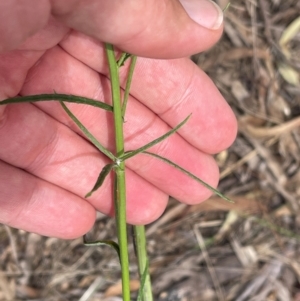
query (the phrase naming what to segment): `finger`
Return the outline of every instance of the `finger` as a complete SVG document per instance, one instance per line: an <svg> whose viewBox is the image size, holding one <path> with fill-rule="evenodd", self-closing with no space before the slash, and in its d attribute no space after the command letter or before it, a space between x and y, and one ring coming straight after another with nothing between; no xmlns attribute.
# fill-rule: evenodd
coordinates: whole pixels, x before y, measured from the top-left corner
<svg viewBox="0 0 300 301"><path fill-rule="evenodd" d="M58 44L71 30L66 26L62 23L57 20L52 16L50 15L46 26L41 29L35 34L31 36L18 46L17 50L35 50L33 51L42 50L46 50L51 48Z"/></svg>
<svg viewBox="0 0 300 301"><path fill-rule="evenodd" d="M217 153L229 147L233 142L237 133L237 124L236 119L230 107L220 93L210 78L188 59L164 60L143 59L139 58L136 65L130 92L133 96L146 106L157 114L170 126L174 127L187 117L190 114L192 114L188 124L181 128L179 132L187 141L204 152L211 154ZM97 71L108 76L108 72L102 44L79 33L73 33L60 44L66 51L88 66ZM127 70L124 66L121 70L121 82L123 79L123 87L127 74Z"/></svg>
<svg viewBox="0 0 300 301"><path fill-rule="evenodd" d="M180 2L172 0L161 1L153 0L136 1L132 0L124 2L117 1L93 0L88 1L80 0L70 0L66 1L52 0L52 11L55 17L68 26L95 38L99 40L111 43L128 52L141 56L156 58L170 58L187 56L207 49L213 45L219 38L222 32L222 25L223 15L221 10L214 2L207 0L184 0Z"/></svg>
<svg viewBox="0 0 300 301"><path fill-rule="evenodd" d="M43 57L42 61L35 67L29 75L30 79L24 87L22 93L31 94L54 89L49 84L54 85L60 92L82 94L89 97L94 97L98 99L107 99L109 94L107 78L99 76L96 72L67 54L58 47ZM207 189L172 168L168 168L162 163L144 156L140 156L134 160L128 161L128 166L144 178L166 193L186 203L194 203L202 201L212 193ZM174 136L158 146L157 151L191 171L214 187L218 180L218 169L212 158L195 148L178 135ZM167 132L170 128L150 110L132 97L129 101L124 128L126 140L126 150L137 148ZM91 107L83 109L78 106L70 105L72 111L92 132L106 146L112 145L113 139L111 114ZM37 105L59 121L71 125L66 114L53 104L38 103ZM52 67L54 63L57 67L54 71ZM69 78L63 75L69 73Z"/></svg>
<svg viewBox="0 0 300 301"><path fill-rule="evenodd" d="M34 65L43 54L43 51L15 51L3 54L0 54L0 100L10 97L12 97L19 93L24 82L26 78L28 70Z"/></svg>
<svg viewBox="0 0 300 301"><path fill-rule="evenodd" d="M211 79L196 65L188 59L179 59L171 61L158 60L154 62L148 59L146 59L137 63L132 85L131 94L159 116L168 124L173 127L180 123L184 118L190 114L192 115L187 125L181 128L179 132L184 139L197 148L208 154L215 154L229 147L235 139L237 132L237 122L234 113ZM168 74L167 79L159 75Z"/></svg>
<svg viewBox="0 0 300 301"><path fill-rule="evenodd" d="M1 14L0 21L0 52L7 51L7 50L16 48L20 44L27 38L38 32L40 30L47 24L50 15L51 9L50 4L48 0L36 0L24 1L13 0L9 1L0 1L0 10Z"/></svg>
<svg viewBox="0 0 300 301"><path fill-rule="evenodd" d="M1 208L0 217L0 222L14 227L48 236L53 236L61 238L70 239L76 238L86 233L92 227L95 220L95 210L90 204L73 194L56 186L35 177L29 174L24 171L9 165L0 160L0 204Z"/></svg>
<svg viewBox="0 0 300 301"><path fill-rule="evenodd" d="M61 192L66 207L72 206L72 195L70 203L66 199L67 193L82 198L93 186L102 168L108 161L88 142L31 104L7 105L0 126L0 159L26 171L45 181L50 182L66 192ZM128 199L127 206L128 223L141 224L149 223L160 216L165 208L167 201L167 196L129 170L127 176ZM109 177L98 192L87 200L98 210L106 214L113 215L112 178ZM35 194L35 202L49 202L47 193L43 194L38 190ZM45 217L45 224L51 220L50 215L54 220L58 217L54 211L53 215L49 212L50 217ZM59 196L53 200L49 194L50 201L54 207L54 201L61 202ZM19 208L26 207L26 203L20 201ZM45 211L41 209L40 216L46 215ZM37 225L34 220L32 228ZM27 185L24 180L23 186Z"/></svg>
<svg viewBox="0 0 300 301"><path fill-rule="evenodd" d="M103 41L115 44L121 49L142 56L164 58L181 57L205 50L213 45L219 38L222 32L222 23L223 17L222 12L215 3L209 0L195 1L197 0L167 1L146 0L137 2L133 0L122 3L118 1L92 0L88 2L83 0L55 1L32 1L24 3L15 0L7 3L3 2L0 7L2 14L0 21L0 32L1 42L0 52L15 48L27 39L42 30L51 18L51 13L64 24L79 31ZM44 34L37 35L44 40ZM50 43L46 37L46 43Z"/></svg>
<svg viewBox="0 0 300 301"><path fill-rule="evenodd" d="M52 18L50 18L48 24L36 34L27 39L23 44L19 45L17 50L3 53L0 53L0 99L3 99L14 96L18 94L25 80L28 71L40 58L46 50L58 44L59 41L65 36L69 29L62 25ZM1 40L1 22L3 21L0 17L0 42ZM18 12L18 4L14 7ZM0 43L1 46L5 47L4 42ZM19 22L15 22L17 26Z"/></svg>

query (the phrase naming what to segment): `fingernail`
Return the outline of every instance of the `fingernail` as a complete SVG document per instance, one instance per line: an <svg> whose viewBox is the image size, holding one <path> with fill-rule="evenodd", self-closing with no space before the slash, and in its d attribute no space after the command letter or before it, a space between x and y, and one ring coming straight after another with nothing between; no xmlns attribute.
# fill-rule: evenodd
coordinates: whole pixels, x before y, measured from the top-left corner
<svg viewBox="0 0 300 301"><path fill-rule="evenodd" d="M218 29L221 25L223 21L223 13L220 7L214 2L210 0L180 0L182 5L190 17L192 19L200 25L209 29Z"/></svg>

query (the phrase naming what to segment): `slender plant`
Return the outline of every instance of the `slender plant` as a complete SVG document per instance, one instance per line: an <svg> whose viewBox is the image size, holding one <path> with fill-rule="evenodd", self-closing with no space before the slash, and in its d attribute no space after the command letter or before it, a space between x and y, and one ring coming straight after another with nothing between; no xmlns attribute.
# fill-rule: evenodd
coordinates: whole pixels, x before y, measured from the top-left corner
<svg viewBox="0 0 300 301"><path fill-rule="evenodd" d="M225 200L231 202L231 200L193 174L166 158L146 150L166 139L177 131L189 120L190 116L188 116L178 125L160 137L135 150L125 151L123 125L127 102L129 97L130 87L136 61L136 57L124 52L117 60L113 46L109 44L105 45L110 77L112 101L112 106L100 101L78 96L53 93L10 98L0 102L0 105L28 102L48 101L50 100L59 101L63 109L95 147L102 153L110 159L109 163L103 167L93 187L84 197L88 198L98 189L99 189L108 175L113 171L114 177L114 202L116 223L118 242L108 240L102 241L87 241L84 235L84 243L89 246L101 245L105 244L114 248L118 255L121 267L122 281L122 295L124 301L130 301L130 289L129 264L126 215L126 180L125 176L126 160L138 154L142 153L152 156L181 171ZM114 120L115 138L115 154L106 149L89 131L68 108L65 104L68 102L89 105L112 112ZM149 269L149 265L146 247L145 226L134 226L134 238L140 278L140 288L137 299L139 301L153 301ZM131 60L123 99L121 97L121 89L119 77L119 70L129 58Z"/></svg>

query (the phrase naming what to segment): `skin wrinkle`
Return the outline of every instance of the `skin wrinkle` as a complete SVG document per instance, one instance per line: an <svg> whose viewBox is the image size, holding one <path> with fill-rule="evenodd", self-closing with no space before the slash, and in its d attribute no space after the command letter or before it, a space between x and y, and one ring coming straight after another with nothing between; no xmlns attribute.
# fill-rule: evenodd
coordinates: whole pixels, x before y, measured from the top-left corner
<svg viewBox="0 0 300 301"><path fill-rule="evenodd" d="M31 136L29 132L32 128L32 123L38 119L40 128L39 131L41 136L43 128L49 128L49 123L46 114L42 112L39 113L35 112L29 116L24 114L21 115L20 121L23 125L22 132L23 134L21 138L23 140L18 140L11 142L9 148L14 147L14 148L19 147L18 144L25 150L30 151L26 149L27 138ZM30 170L30 166L35 164L39 161L41 162L49 159L48 158L44 160L39 160L39 157L42 156L43 151L40 149L41 145L39 144L38 151L35 149L32 155L27 158L22 167L25 169ZM7 130L3 129L1 130L5 132L10 132L11 127L15 116L16 109L13 107L18 105L13 105L8 107L6 111L7 113L7 123L6 121ZM23 104L23 109L27 108L27 112L29 107L33 105L29 104ZM44 147L44 149L52 144L47 143ZM40 124L43 119L45 120L45 124ZM17 125L15 123L14 126L16 129ZM49 140L52 140L52 134ZM39 110L37 107L35 110ZM37 114L40 116L37 118ZM16 130L15 128L13 132ZM53 127L50 128L53 129Z"/></svg>
<svg viewBox="0 0 300 301"><path fill-rule="evenodd" d="M28 37L35 33L46 25L50 14L50 6L48 0L31 0L31 3L35 2L34 5L30 5L25 1L12 0L10 1L0 1L0 11L4 12L0 20L0 34L2 41L0 45L0 52L6 51L12 49L16 47L21 43Z"/></svg>
<svg viewBox="0 0 300 301"><path fill-rule="evenodd" d="M35 73L31 71L34 70L35 70L37 66L38 67L41 62L43 55L47 52L45 51L42 56L38 59L28 71L25 79L23 83L23 85L26 85L27 84L34 79L35 75ZM37 105L34 103L32 103L33 106ZM22 89L20 92L21 93Z"/></svg>
<svg viewBox="0 0 300 301"><path fill-rule="evenodd" d="M33 53L32 51L24 51L16 50L12 52L5 54L0 54L0 88L1 98L4 99L8 97L12 97L16 96L19 92L26 79L27 74L30 69L35 62L42 56L42 52L38 51ZM19 72L9 72L15 69Z"/></svg>
<svg viewBox="0 0 300 301"><path fill-rule="evenodd" d="M126 131L125 144L125 150L128 151L132 150L136 148L141 147L145 144L145 140L149 142L153 140L154 140L152 134L151 137L148 133L148 132L151 128L157 119L159 117L153 116L154 117L150 120L145 119L147 118L141 118L137 117L140 122L139 125L140 125L138 129L132 130L132 126L126 124L126 119L125 122ZM129 120L127 122L128 123L131 121Z"/></svg>
<svg viewBox="0 0 300 301"><path fill-rule="evenodd" d="M46 183L40 180L41 181L36 181L36 186L32 197L26 202L26 206L23 211L23 216L19 224L23 224L24 217L28 218L42 207L42 211L47 212L48 216L46 220L38 216L36 223L41 227L46 227L55 223L55 228L59 230L58 236L68 238L70 239L75 238L73 233L76 233L77 223L73 222L72 216L77 215L79 211L81 215L77 218L81 219L85 226L81 231L81 235L91 229L95 220L95 209L85 202L83 207L81 203L83 200L72 202L71 206L69 206L67 211L62 211L62 208L55 200L60 188L55 185ZM46 204L42 204L40 203L49 197L49 193L52 197L51 201ZM59 200L63 202L65 198L65 193L63 190L63 197ZM90 214L85 214L89 207ZM30 228L29 231L33 231ZM76 196L75 198L79 200ZM68 218L66 215L67 212Z"/></svg>
<svg viewBox="0 0 300 301"><path fill-rule="evenodd" d="M24 210L25 214L23 215L28 215L28 212L29 213L39 206L40 201L45 199L45 198L49 192L47 188L46 187L39 184L41 182L37 182L37 185L38 189L35 189L35 192L30 200L30 201L27 206L28 210ZM49 216L57 216L57 215L52 213L57 212L57 204L53 204L53 202L50 202L47 207L47 211L49 212ZM65 233L67 236L70 231L66 225L58 227L62 229L62 233ZM69 209L67 214L72 215L72 210L74 213L75 207L74 209L74 204ZM56 222L59 226L60 222L64 219L64 213L63 213L60 220L56 220ZM38 206L34 205L38 204ZM73 232L72 230L71 233Z"/></svg>
<svg viewBox="0 0 300 301"><path fill-rule="evenodd" d="M13 224L23 212L25 208L25 207L18 206L14 206L14 210L9 210L11 216L7 219L3 219L2 215L1 223L7 224L9 226L13 225ZM0 161L1 170L5 170L5 176L8 178L12 178L14 182L18 179L19 179L19 184L21 185L13 185L16 187L22 187L23 177L23 171L20 172L22 173L19 173L18 177L9 177L10 171L10 170L15 168L1 160ZM34 189L30 189L28 193L28 189L28 185L26 185L26 190L23 189L23 191L22 195L23 195L25 200L27 199L31 199L34 193ZM2 202L2 210L6 209L5 208L5 203L3 204ZM9 207L11 207L11 198L9 202ZM26 205L27 207L27 202L24 202ZM26 194L29 193L27 198ZM18 200L17 202L14 203L18 203ZM18 210L17 212L15 211Z"/></svg>
<svg viewBox="0 0 300 301"><path fill-rule="evenodd" d="M34 188L30 190L30 194L28 197L24 197L24 195L22 200L23 202L23 206L16 206L13 211L14 215L11 219L10 217L10 221L4 223L6 224L13 227L14 223L18 223L18 221L24 219L24 217L26 214L26 212L30 212L31 210L30 208L36 203L40 202L41 199L40 198L34 198L34 196L40 191L36 188L38 187L38 183L36 181L35 184L36 184ZM16 208L19 209L17 213L18 214L15 214ZM25 202L23 201L26 200Z"/></svg>
<svg viewBox="0 0 300 301"><path fill-rule="evenodd" d="M192 91L192 86L195 75L195 72L193 72L187 81L185 78L184 84L184 88L181 88L180 92L183 94L180 94L176 93L176 97L178 100L167 108L162 112L157 112L158 115L164 119L164 115L166 115L170 113L174 114L173 110L174 111L180 112L182 107L188 102L188 100L192 98ZM167 122L170 127L172 127L172 125ZM178 134L180 134L181 129L179 129ZM194 115L191 115L191 119L192 117Z"/></svg>
<svg viewBox="0 0 300 301"><path fill-rule="evenodd" d="M152 93L151 97L154 99L162 100L163 102L161 106L155 105L155 106L151 103L149 103L148 107L155 110L155 113L161 116L172 110L173 107L176 107L177 103L180 99L180 95L184 95L189 84L193 77L193 75L186 77L180 78L180 81L178 76L173 76L166 82L162 81L160 84L161 89L156 93L151 91L155 90L152 74L147 75L146 71L145 78L143 81L148 84L148 89ZM168 69L165 69L165 65L164 62L158 61L155 67L155 73L167 72L171 74L174 74L178 68L177 64L183 61L180 59L173 60L168 60ZM150 60L146 60L142 62L142 65L137 64L137 74L134 78L132 93L135 97L139 99L143 99L139 92L139 89L134 86L136 81L141 73L145 70L147 70L147 67ZM155 80L159 81L160 79ZM143 102L145 103L145 99Z"/></svg>
<svg viewBox="0 0 300 301"><path fill-rule="evenodd" d="M48 143L44 144L42 148L39 151L38 155L34 157L32 161L30 162L26 162L25 170L29 171L32 173L34 173L41 168L41 166L50 164L51 165L56 152L56 147L58 143L59 138L57 129L55 126L56 130L48 139Z"/></svg>
<svg viewBox="0 0 300 301"><path fill-rule="evenodd" d="M53 15L62 16L69 14L72 10L74 10L80 0L68 0L64 1L58 0L50 0L51 6L51 12Z"/></svg>
<svg viewBox="0 0 300 301"><path fill-rule="evenodd" d="M7 106L5 105L6 106L1 106L0 109L0 130L6 126L7 118Z"/></svg>
<svg viewBox="0 0 300 301"><path fill-rule="evenodd" d="M1 131L2 123L3 121L5 124L5 111L7 106L0 106L0 129ZM1 100L1 95L0 98Z"/></svg>
<svg viewBox="0 0 300 301"><path fill-rule="evenodd" d="M35 34L24 41L18 48L20 50L43 51L47 50L57 45L57 44L72 30L52 16L50 16L49 20L46 26L41 30Z"/></svg>

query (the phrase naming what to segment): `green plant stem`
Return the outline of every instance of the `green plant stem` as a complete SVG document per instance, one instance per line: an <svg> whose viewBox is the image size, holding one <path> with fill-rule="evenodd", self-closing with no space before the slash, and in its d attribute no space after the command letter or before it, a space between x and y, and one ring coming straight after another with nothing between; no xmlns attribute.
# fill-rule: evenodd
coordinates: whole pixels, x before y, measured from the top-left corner
<svg viewBox="0 0 300 301"><path fill-rule="evenodd" d="M126 208L126 193L125 170L125 163L116 160L117 168L116 166L115 184L114 191L116 218L117 230L120 253L122 280L122 295L124 301L130 301L130 288L129 265L127 242ZM106 44L106 52L108 60L110 74L114 119L116 146L116 156L118 157L124 154L124 145L123 124L121 104L120 86L118 69L113 46L109 44Z"/></svg>
<svg viewBox="0 0 300 301"><path fill-rule="evenodd" d="M119 157L124 154L124 146L123 125L122 114L121 103L120 86L118 68L115 57L114 50L113 46L109 44L106 44L106 52L108 60L109 65L109 69L111 81L112 100L113 104L113 109L114 121L116 141L116 156Z"/></svg>
<svg viewBox="0 0 300 301"><path fill-rule="evenodd" d="M150 275L148 267L148 259L146 245L146 239L145 228L143 225L135 226L133 227L134 233L136 250L136 254L138 261L138 266L140 278L141 280L145 274L145 281L143 285L143 289L142 298L143 301L153 301L152 289Z"/></svg>
<svg viewBox="0 0 300 301"><path fill-rule="evenodd" d="M138 261L138 265L140 280L140 288L138 296L138 301L153 301L152 289L151 284L150 276L148 266L149 261L148 259L146 245L146 238L145 227L141 225L142 226L133 226L136 254ZM124 123L124 118L127 106L128 99L129 97L131 84L136 63L137 57L135 56L131 56L131 60L128 73L124 95L122 103L122 118ZM119 62L117 62L119 68L120 67Z"/></svg>
<svg viewBox="0 0 300 301"><path fill-rule="evenodd" d="M127 79L124 96L123 98L122 107L122 116L124 121L124 119L125 113L129 96L130 90L130 88L134 71L134 70L136 63L137 58L136 56L132 56Z"/></svg>

